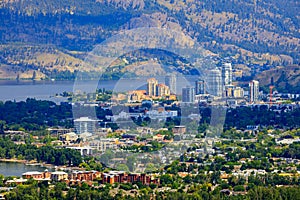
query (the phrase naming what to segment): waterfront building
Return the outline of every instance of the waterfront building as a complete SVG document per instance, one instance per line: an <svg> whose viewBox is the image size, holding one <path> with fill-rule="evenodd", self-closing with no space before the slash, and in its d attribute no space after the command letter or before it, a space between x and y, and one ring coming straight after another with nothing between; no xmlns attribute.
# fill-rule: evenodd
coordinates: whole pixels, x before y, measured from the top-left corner
<svg viewBox="0 0 300 200"><path fill-rule="evenodd" d="M163 97L170 95L170 90L168 86L164 84L158 84L156 90L157 92L156 96Z"/></svg>
<svg viewBox="0 0 300 200"><path fill-rule="evenodd" d="M147 94L150 96L156 96L157 92L157 87L158 83L157 79L153 78L151 78L147 80Z"/></svg>

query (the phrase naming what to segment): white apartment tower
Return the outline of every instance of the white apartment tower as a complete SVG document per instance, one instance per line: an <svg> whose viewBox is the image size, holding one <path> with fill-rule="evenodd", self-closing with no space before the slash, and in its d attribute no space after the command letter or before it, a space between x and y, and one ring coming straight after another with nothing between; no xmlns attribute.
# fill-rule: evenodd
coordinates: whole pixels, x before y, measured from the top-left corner
<svg viewBox="0 0 300 200"><path fill-rule="evenodd" d="M259 91L259 82L255 80L252 80L249 84L249 101L250 103L254 103L258 101Z"/></svg>
<svg viewBox="0 0 300 200"><path fill-rule="evenodd" d="M231 85L232 83L232 67L231 63L224 63L222 67L222 77L223 85Z"/></svg>

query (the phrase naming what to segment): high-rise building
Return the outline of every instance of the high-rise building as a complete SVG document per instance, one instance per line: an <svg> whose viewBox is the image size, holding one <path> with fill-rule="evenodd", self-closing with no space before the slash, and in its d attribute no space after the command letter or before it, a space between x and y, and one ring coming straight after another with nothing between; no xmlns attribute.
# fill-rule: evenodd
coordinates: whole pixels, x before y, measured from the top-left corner
<svg viewBox="0 0 300 200"><path fill-rule="evenodd" d="M235 87L231 85L227 85L226 87L225 85L225 96L228 97L234 97L234 93Z"/></svg>
<svg viewBox="0 0 300 200"><path fill-rule="evenodd" d="M222 80L221 71L218 69L213 69L215 70L210 70L207 79L207 89L209 94L216 96L222 96L223 90Z"/></svg>
<svg viewBox="0 0 300 200"><path fill-rule="evenodd" d="M147 80L147 94L150 96L156 96L157 92L157 87L158 83L157 79L153 78L151 78Z"/></svg>
<svg viewBox="0 0 300 200"><path fill-rule="evenodd" d="M203 94L205 94L205 81L203 80L199 80L195 81L195 91L196 95Z"/></svg>
<svg viewBox="0 0 300 200"><path fill-rule="evenodd" d="M254 103L258 101L259 91L259 82L255 80L252 80L249 84L249 101L250 103Z"/></svg>
<svg viewBox="0 0 300 200"><path fill-rule="evenodd" d="M225 86L225 91L226 97L243 98L244 96L244 91L241 87L237 87L232 85L229 85Z"/></svg>
<svg viewBox="0 0 300 200"><path fill-rule="evenodd" d="M158 84L157 87L156 92L157 90L157 94L156 96L164 97L170 95L170 91L169 87L164 84Z"/></svg>
<svg viewBox="0 0 300 200"><path fill-rule="evenodd" d="M165 77L165 84L169 87L171 94L176 94L176 74L172 73L174 74L169 75Z"/></svg>
<svg viewBox="0 0 300 200"><path fill-rule="evenodd" d="M77 134L88 133L92 133L92 134L96 132L97 125L98 121L97 120L91 119L87 117L81 117L79 118L74 120L74 126Z"/></svg>
<svg viewBox="0 0 300 200"><path fill-rule="evenodd" d="M186 86L188 87L182 88L182 102L189 103L193 103L195 100L195 88L194 88L190 86Z"/></svg>
<svg viewBox="0 0 300 200"><path fill-rule="evenodd" d="M222 77L223 85L228 85L232 84L232 67L231 63L225 63L224 65L223 63L222 70Z"/></svg>
<svg viewBox="0 0 300 200"><path fill-rule="evenodd" d="M233 96L236 98L243 98L244 96L244 92L243 88L239 87L236 87L233 92Z"/></svg>

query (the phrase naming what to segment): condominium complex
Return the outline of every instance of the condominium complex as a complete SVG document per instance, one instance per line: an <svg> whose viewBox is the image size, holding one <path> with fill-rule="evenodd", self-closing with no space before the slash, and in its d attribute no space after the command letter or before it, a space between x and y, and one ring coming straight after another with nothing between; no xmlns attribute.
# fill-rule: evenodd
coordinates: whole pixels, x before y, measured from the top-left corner
<svg viewBox="0 0 300 200"><path fill-rule="evenodd" d="M252 80L249 84L249 101L250 103L254 103L258 101L259 91L259 82L255 80Z"/></svg>
<svg viewBox="0 0 300 200"><path fill-rule="evenodd" d="M150 96L156 96L157 91L157 87L158 83L157 79L153 78L151 78L147 80L147 94Z"/></svg>
<svg viewBox="0 0 300 200"><path fill-rule="evenodd" d="M170 89L167 85L160 83L159 85L157 79L153 78L151 78L147 80L147 95L151 97L162 97L169 96L170 94Z"/></svg>
<svg viewBox="0 0 300 200"><path fill-rule="evenodd" d="M170 95L170 91L169 87L164 84L158 84L156 90L157 91L156 96L158 96L162 97Z"/></svg>

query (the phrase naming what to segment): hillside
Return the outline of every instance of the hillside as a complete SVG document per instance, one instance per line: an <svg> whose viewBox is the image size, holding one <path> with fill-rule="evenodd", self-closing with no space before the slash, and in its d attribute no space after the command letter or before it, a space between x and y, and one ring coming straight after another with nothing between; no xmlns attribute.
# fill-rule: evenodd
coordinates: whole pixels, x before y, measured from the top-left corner
<svg viewBox="0 0 300 200"><path fill-rule="evenodd" d="M300 80L300 66L298 65L292 65L294 66L280 67L276 67L276 68L264 71L256 76L256 79L260 81L260 85L266 88L267 92L268 90L268 86L272 85L275 86L275 89L283 92L298 93L299 93L300 89L300 84L299 86Z"/></svg>
<svg viewBox="0 0 300 200"><path fill-rule="evenodd" d="M277 66L286 66L300 63L300 31L299 27L300 17L299 12L300 2L292 0L267 0L263 1L253 0L240 1L234 0L224 1L220 0L212 1L204 0L200 1L194 0L158 0L154 1L148 0L64 0L33 0L29 1L13 0L5 0L0 3L0 44L7 45L16 44L26 46L30 45L37 46L48 46L59 51L59 53L44 53L44 51L34 53L35 60L28 58L16 64L15 61L23 60L21 54L15 55L10 51L2 57L1 62L4 67L1 71L6 71L8 65L18 69L25 70L28 65L32 65L42 73L49 77L52 71L68 71L72 73L84 58L85 53L93 49L94 45L98 44L121 30L125 30L140 27L160 27L183 31L188 35L195 39L205 48L217 56L217 60L228 59L234 64L245 64L253 70L253 75L267 69L273 68ZM61 64L55 65L57 59L67 61L70 65ZM15 62L7 62L10 57Z"/></svg>
<svg viewBox="0 0 300 200"><path fill-rule="evenodd" d="M63 52L59 50L53 46L45 45L30 45L10 44L5 45L0 45L0 62L1 60L0 76L1 78L10 79L31 79L34 73L34 79L44 79L48 77L53 77L51 78L62 76L65 72L65 75L74 73L84 62L80 59L75 57L71 53ZM90 69L88 65L85 65L86 70L89 71Z"/></svg>

